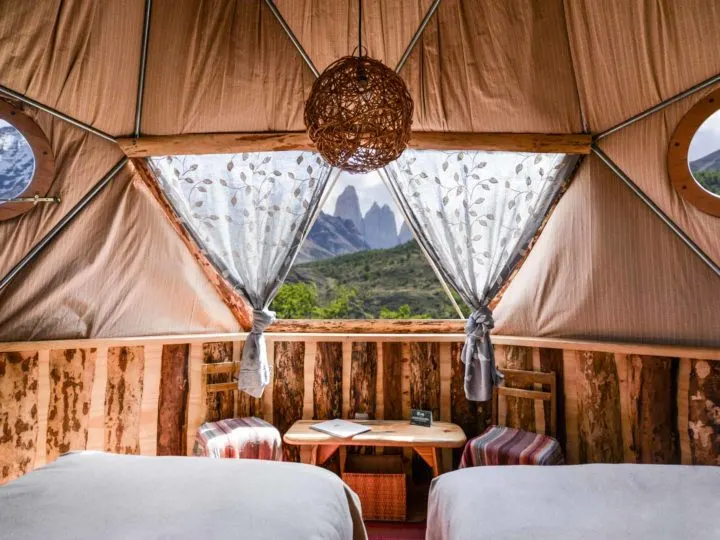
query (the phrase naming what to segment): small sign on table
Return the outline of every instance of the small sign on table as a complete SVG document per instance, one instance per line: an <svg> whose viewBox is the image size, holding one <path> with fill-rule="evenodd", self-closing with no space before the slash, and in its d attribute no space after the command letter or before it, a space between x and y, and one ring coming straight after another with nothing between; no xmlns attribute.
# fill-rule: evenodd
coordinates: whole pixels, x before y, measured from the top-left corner
<svg viewBox="0 0 720 540"><path fill-rule="evenodd" d="M432 427L432 411L429 411L417 409L411 409L410 424L415 425L427 427Z"/></svg>

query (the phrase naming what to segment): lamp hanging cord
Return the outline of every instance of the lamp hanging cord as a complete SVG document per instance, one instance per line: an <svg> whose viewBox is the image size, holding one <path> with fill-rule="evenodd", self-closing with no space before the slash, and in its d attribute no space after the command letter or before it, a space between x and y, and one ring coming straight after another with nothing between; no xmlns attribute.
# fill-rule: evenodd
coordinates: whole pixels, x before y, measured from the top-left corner
<svg viewBox="0 0 720 540"><path fill-rule="evenodd" d="M358 0L358 43L359 41L358 50L358 58L360 59L362 56L362 0Z"/></svg>

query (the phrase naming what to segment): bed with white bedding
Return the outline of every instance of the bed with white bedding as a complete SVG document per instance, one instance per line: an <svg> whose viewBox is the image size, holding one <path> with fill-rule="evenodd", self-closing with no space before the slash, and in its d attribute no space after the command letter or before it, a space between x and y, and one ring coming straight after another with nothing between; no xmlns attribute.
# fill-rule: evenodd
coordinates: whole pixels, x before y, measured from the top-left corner
<svg viewBox="0 0 720 540"><path fill-rule="evenodd" d="M180 457L152 457L115 455L96 452L80 452L64 455L52 464L34 471L0 488L0 538L5 539L190 539L309 539L366 540L358 498L338 477L321 468L298 464L253 460L234 460Z"/></svg>
<svg viewBox="0 0 720 540"><path fill-rule="evenodd" d="M510 539L595 540L720 539L720 467L653 465L622 465L595 464L568 466L487 466L464 469L442 475L433 481L429 498L427 540L506 540Z"/></svg>

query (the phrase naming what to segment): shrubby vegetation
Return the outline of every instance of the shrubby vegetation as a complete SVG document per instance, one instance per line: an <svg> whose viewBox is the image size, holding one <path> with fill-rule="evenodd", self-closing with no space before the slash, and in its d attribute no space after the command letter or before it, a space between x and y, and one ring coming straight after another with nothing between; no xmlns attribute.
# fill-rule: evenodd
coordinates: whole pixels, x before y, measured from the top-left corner
<svg viewBox="0 0 720 540"><path fill-rule="evenodd" d="M719 196L720 196L720 170L714 169L700 172L692 173L697 182L707 190Z"/></svg>
<svg viewBox="0 0 720 540"><path fill-rule="evenodd" d="M296 319L330 319L373 318L396 319L427 318L456 318L457 316L436 277L415 241L391 249L367 251L294 266L271 306L279 318Z"/></svg>

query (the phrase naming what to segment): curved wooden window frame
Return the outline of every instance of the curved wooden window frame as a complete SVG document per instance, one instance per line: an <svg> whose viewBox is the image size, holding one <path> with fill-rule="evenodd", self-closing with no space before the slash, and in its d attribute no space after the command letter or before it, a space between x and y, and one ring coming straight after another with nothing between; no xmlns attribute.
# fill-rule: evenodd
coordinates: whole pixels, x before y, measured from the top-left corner
<svg viewBox="0 0 720 540"><path fill-rule="evenodd" d="M0 119L5 120L19 131L30 145L35 162L34 174L26 190L18 196L24 197L46 196L54 177L55 162L50 143L38 124L21 109L0 99ZM32 209L36 205L31 202L20 202L16 203L6 203L0 204L0 221L14 218Z"/></svg>
<svg viewBox="0 0 720 540"><path fill-rule="evenodd" d="M691 142L698 129L709 117L720 109L720 89L717 89L706 96L693 106L680 121L670 140L667 161L668 171L673 188L685 200L703 212L720 218L720 197L705 189L695 180L689 168L688 153Z"/></svg>

